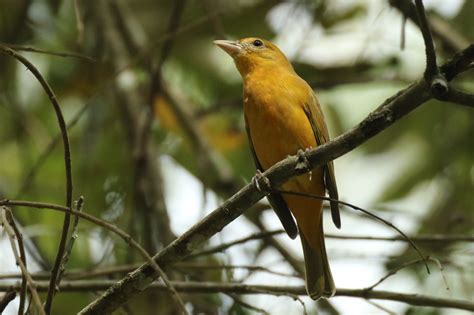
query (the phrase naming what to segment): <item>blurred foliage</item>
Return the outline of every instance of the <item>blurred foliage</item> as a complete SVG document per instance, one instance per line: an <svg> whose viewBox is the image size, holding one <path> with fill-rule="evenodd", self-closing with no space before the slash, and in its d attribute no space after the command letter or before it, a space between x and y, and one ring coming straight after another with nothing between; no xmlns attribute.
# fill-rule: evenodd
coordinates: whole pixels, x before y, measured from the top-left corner
<svg viewBox="0 0 474 315"><path fill-rule="evenodd" d="M131 233L141 242L148 237L145 230L133 232L132 223L139 212L133 196L134 152L130 148L131 134L120 103L126 101L115 91L133 91L141 97L137 103L128 104L132 110L145 109L149 100L150 68L158 59L165 39L169 16L176 1L164 0L104 1L104 6L115 19L115 23L109 24L94 1L77 1L84 31L80 34L73 1L41 0L0 0L0 42L59 52L74 52L94 59L57 56L27 52L22 53L39 68L57 95L67 121L78 120L69 132L72 150L74 197L85 196L87 212L112 222ZM279 31L268 22L268 13L285 3L281 1L197 1L187 0L170 55L163 67L162 76L172 95L182 104L209 148L229 167L233 176L242 184L255 173L241 115L241 82L223 74L210 41L225 36L236 38L255 35L273 39ZM406 169L400 169L387 188L376 199L381 203L404 199L423 184L436 183L441 194L419 221L418 234L472 233L474 206L473 196L474 113L471 109L436 101L431 101L360 148L360 152L368 157L416 146L416 157ZM51 104L33 77L13 59L2 55L0 61L0 198L14 198L56 203L64 203L64 165L61 142L57 140L58 128ZM306 62L295 62L295 69L324 96L343 88L358 91L372 88L374 82L384 82L395 91L414 79L403 73L398 54L375 60L364 58L345 64L324 67ZM155 119L152 130L153 156L168 155L208 186L211 173L203 165L193 141L177 116L170 100L161 95L154 98ZM121 240L82 221L69 267L89 269L141 261ZM57 249L57 242L63 217L43 210L17 209L14 214L24 227L36 227L29 237L38 251L37 260L44 269L50 268ZM295 2L294 7L309 11L313 25L325 33L338 32L338 27L352 21L366 18L369 3L357 2L336 10L329 0ZM223 303L222 295L186 295L196 312L246 314L251 312L237 303ZM161 314L174 313L168 295L149 292L136 298L127 306L136 314L150 314L159 309ZM80 309L94 298L94 294L58 294L54 306L54 314L67 314ZM465 1L463 9L447 23L472 43L474 1ZM107 37L111 25L117 28L127 52L127 69L120 72ZM324 109L335 136L348 129L346 114L338 109L338 103L333 101ZM230 275L213 271L192 272L173 270L172 278L205 281L225 281ZM449 261L453 246L425 246L423 250ZM57 142L33 176L28 176L52 140ZM471 74L462 75L462 88L473 90L474 80ZM405 314L439 314L436 310L421 312L411 309ZM400 260L411 260L408 250L400 252ZM449 58L438 42L440 59ZM210 257L205 263L223 263L218 258ZM100 244L112 244L101 252L97 252ZM426 276L419 270L417 275L422 283ZM379 104L368 98L367 102L374 108ZM401 261L397 260L388 264L389 269ZM225 193L215 189L224 198ZM387 73L394 74L387 80Z"/></svg>

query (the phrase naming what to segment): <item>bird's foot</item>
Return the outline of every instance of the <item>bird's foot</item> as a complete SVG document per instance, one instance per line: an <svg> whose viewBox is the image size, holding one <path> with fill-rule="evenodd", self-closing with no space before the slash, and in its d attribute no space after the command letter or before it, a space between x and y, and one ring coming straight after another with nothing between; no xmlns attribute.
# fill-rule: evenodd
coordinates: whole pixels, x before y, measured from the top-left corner
<svg viewBox="0 0 474 315"><path fill-rule="evenodd" d="M252 177L251 181L252 183L259 192L263 192L266 195L270 192L271 188L271 184L269 178L265 177L261 171L257 169L256 174ZM262 188L261 184L265 185Z"/></svg>
<svg viewBox="0 0 474 315"><path fill-rule="evenodd" d="M310 169L310 164L308 159L307 158L306 154L313 149L312 148L311 146L304 149L305 150L299 149L297 152L297 156L298 160L296 166L295 165L295 170L302 171L308 171L309 169L309 179L311 182L312 178L312 172Z"/></svg>

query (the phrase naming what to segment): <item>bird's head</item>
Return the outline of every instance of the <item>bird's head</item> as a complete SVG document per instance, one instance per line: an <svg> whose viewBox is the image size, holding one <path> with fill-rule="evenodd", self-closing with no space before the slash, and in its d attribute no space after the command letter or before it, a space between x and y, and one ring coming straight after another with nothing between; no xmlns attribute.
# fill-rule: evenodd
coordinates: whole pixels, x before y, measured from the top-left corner
<svg viewBox="0 0 474 315"><path fill-rule="evenodd" d="M292 70L293 68L285 56L278 47L269 41L260 38L250 37L251 38L246 38L235 41L225 40L216 40L213 42L232 57L239 71L243 77L249 73L257 69L267 67L273 68L278 67L284 67Z"/></svg>

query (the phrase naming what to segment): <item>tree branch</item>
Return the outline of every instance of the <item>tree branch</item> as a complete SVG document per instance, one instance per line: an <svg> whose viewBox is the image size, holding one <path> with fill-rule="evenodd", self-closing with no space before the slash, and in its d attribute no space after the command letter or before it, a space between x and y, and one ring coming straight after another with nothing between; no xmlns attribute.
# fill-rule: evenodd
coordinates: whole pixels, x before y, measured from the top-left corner
<svg viewBox="0 0 474 315"><path fill-rule="evenodd" d="M181 292L201 294L212 293L255 294L263 294L281 296L307 296L305 286L284 286L254 285L231 283L201 282L172 282L174 287ZM417 306L451 308L472 311L474 311L474 303L470 301L444 298L418 294L410 294L378 290L367 291L364 289L342 289L337 289L335 297L354 297L358 298L395 301ZM68 292L100 291L116 284L114 280L86 281L82 280L80 281L64 281L61 285L61 291ZM164 291L168 288L160 283L153 283L149 287L156 290ZM5 291L12 288L19 290L19 285L10 285L0 284L0 291ZM47 288L45 282L37 282L37 287L40 292ZM78 314L85 314L83 311Z"/></svg>
<svg viewBox="0 0 474 315"><path fill-rule="evenodd" d="M409 239L416 243L420 242L427 243L435 243L439 242L442 243L465 242L474 242L474 236L466 235L444 235L438 234L430 235L408 236L406 238L402 236L385 237L362 235L358 236L352 235L325 234L325 238L333 239L350 240L382 241L388 241L393 242L398 241L409 242L408 239ZM263 232L254 233L246 237L241 238L205 249L191 254L186 257L188 259L211 254L222 252L231 247L254 240L260 240L268 238L272 236L286 233L284 230L280 229L279 230L267 231L263 227Z"/></svg>
<svg viewBox="0 0 474 315"><path fill-rule="evenodd" d="M156 273L161 277L166 286L168 286L173 298L183 311L186 314L186 310L184 304L170 282L162 269L157 262L155 262L145 249L128 234L114 225L106 221L93 216L84 212L73 209L69 209L65 207L57 205L45 203L24 201L8 200L0 200L0 206L22 206L41 209L48 209L72 214L107 229L120 237L129 245L138 251Z"/></svg>
<svg viewBox="0 0 474 315"><path fill-rule="evenodd" d="M446 23L444 21L442 22L434 17L430 17L428 20L429 24L434 36L441 41L444 47L448 48L449 52L456 52L462 49L466 46L469 45L469 41L460 34ZM413 4L411 0L388 0L389 4L393 7L397 8L401 12L403 16L407 17L417 25L419 25L419 21L418 19L415 5Z"/></svg>
<svg viewBox="0 0 474 315"><path fill-rule="evenodd" d="M66 207L71 210L72 202L72 194L73 188L72 183L71 156L67 128L61 109L56 96L51 88L39 71L29 60L8 47L0 44L0 52L11 56L23 64L36 78L48 96L55 111L62 137L64 149L64 158L66 178ZM46 314L50 314L53 300L55 292L56 292L55 287L61 263L65 249L70 223L70 212L66 212L64 218L61 236L59 245L51 276L50 285L45 305L45 310Z"/></svg>
<svg viewBox="0 0 474 315"><path fill-rule="evenodd" d="M42 306L41 301L37 292L35 284L28 271L25 263L26 261L24 257L24 250L20 250L21 254L18 253L18 250L14 240L17 239L22 246L21 240L21 236L18 232L18 229L13 227L14 223L13 218L10 211L7 207L2 206L0 209L0 220L8 236L11 246L13 254L15 258L17 264L20 268L22 274L22 278L26 280L24 281L22 280L20 287L20 291L24 296L20 298L24 301L20 303L20 309L24 306L26 297L26 293L24 290L25 281L28 286L30 290L32 297L33 301L37 307L40 314L44 315L45 311Z"/></svg>
<svg viewBox="0 0 474 315"><path fill-rule="evenodd" d="M25 303L27 298L27 287L28 283L27 272L27 265L25 249L23 241L23 237L15 222L12 214L10 209L2 206L3 214L2 212L3 221L2 219L3 224L7 224L9 226L5 226L5 230L6 230L11 242L16 238L18 244L19 252L19 257L24 265L24 269L21 269L21 278L22 278L20 294L20 301L18 309L18 314L24 314ZM14 252L15 259L19 259L15 253L16 250L12 243L12 249Z"/></svg>
<svg viewBox="0 0 474 315"><path fill-rule="evenodd" d="M460 90L454 89L451 87L448 92L443 95L441 99L445 101L448 101L456 104L465 106L470 107L474 107L474 94L471 94Z"/></svg>
<svg viewBox="0 0 474 315"><path fill-rule="evenodd" d="M298 157L291 156L268 169L263 175L271 182L273 187L278 187L290 178L304 173L322 165L342 155L347 153L390 126L407 114L431 98L430 90L424 80L420 80L388 99L357 126L331 141L308 152L307 156L310 168L306 170L296 168L299 163ZM182 259L240 215L253 204L265 196L266 192L258 191L252 184L248 184L211 213L153 257L162 267L168 266ZM147 263L139 268L108 289L104 294L82 310L80 314L102 314L111 312L145 289L144 280L152 281L159 277ZM448 78L453 78L465 68L460 65L470 64L474 58L474 45L471 45L442 67ZM263 181L260 186L265 187Z"/></svg>
<svg viewBox="0 0 474 315"><path fill-rule="evenodd" d="M68 57L76 58L84 60L91 62L96 62L98 61L93 58L85 55L72 52L60 52L48 50L39 49L34 47L21 45L4 43L0 43L0 45L11 48L12 49L18 51L23 51L27 52L44 54L49 55L61 57L65 58Z"/></svg>
<svg viewBox="0 0 474 315"><path fill-rule="evenodd" d="M425 46L426 58L426 65L424 75L425 79L430 86L433 93L437 98L445 94L449 89L446 79L441 75L440 75L436 60L436 54L432 37L430 28L428 23L423 4L423 0L415 0L416 6L416 10L419 23L419 27L422 33L423 38Z"/></svg>

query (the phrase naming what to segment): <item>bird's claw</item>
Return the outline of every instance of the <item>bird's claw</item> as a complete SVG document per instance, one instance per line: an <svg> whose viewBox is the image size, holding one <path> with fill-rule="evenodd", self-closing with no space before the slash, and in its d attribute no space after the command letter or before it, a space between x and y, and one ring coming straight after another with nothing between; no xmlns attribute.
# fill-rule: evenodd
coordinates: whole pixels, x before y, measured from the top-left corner
<svg viewBox="0 0 474 315"><path fill-rule="evenodd" d="M298 157L297 163L295 167L295 170L301 171L305 171L310 170L309 173L309 179L311 182L312 178L312 172L310 169L310 165L309 161L306 156L307 153L312 150L312 147L310 147L303 149L305 150L299 149L297 152L297 159Z"/></svg>
<svg viewBox="0 0 474 315"><path fill-rule="evenodd" d="M304 171L309 169L310 168L310 164L306 156L306 154L312 149L310 148L306 148L305 150L299 149L297 152L297 163L295 167L295 170L299 170Z"/></svg>
<svg viewBox="0 0 474 315"><path fill-rule="evenodd" d="M252 177L251 181L252 183L259 192L263 192L267 194L269 194L265 192L269 192L271 189L271 185L269 179L263 175L263 173L259 170L257 168L256 174ZM260 183L258 182L262 179L265 186L266 187L261 187Z"/></svg>

